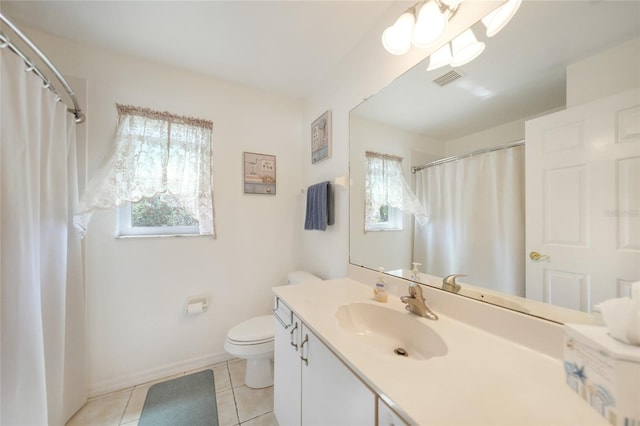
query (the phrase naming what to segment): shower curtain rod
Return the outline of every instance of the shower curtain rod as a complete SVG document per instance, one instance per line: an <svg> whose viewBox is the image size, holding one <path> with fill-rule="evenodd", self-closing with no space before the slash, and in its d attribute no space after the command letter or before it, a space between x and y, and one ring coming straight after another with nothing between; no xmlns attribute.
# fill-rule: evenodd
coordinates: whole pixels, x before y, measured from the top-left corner
<svg viewBox="0 0 640 426"><path fill-rule="evenodd" d="M525 144L525 140L520 140L481 149L467 153L457 155L448 157L431 162L421 166L415 166L411 168L411 172L414 174L418 171L430 167L454 161L461 159L470 157L481 154L510 148L523 145Z"/></svg>
<svg viewBox="0 0 640 426"><path fill-rule="evenodd" d="M64 88L71 99L73 103L74 109L68 108L69 113L74 114L76 123L81 123L85 121L85 116L80 107L74 92L67 81L44 53L23 33L7 18L0 12L0 20L5 24L29 47L50 70ZM21 49L11 42L8 36L0 31L0 48L7 47L24 61L27 66L27 71L31 71L44 81L45 87L49 89L61 100L60 96L49 80L31 60L23 53Z"/></svg>

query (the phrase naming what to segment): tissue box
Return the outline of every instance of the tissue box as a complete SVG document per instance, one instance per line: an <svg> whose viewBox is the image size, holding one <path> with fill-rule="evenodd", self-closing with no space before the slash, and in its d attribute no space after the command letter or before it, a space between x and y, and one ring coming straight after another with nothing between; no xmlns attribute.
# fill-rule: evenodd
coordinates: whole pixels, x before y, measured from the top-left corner
<svg viewBox="0 0 640 426"><path fill-rule="evenodd" d="M593 408L599 412L610 424L619 426L640 425L640 347L624 344L609 336L607 327L570 324L565 324L564 364L567 384Z"/></svg>

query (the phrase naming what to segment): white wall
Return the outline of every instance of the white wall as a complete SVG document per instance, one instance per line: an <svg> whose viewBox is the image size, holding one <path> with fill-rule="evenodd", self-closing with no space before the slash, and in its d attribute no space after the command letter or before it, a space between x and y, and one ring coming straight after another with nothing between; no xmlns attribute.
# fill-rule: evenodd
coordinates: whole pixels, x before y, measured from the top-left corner
<svg viewBox="0 0 640 426"><path fill-rule="evenodd" d="M640 38L634 38L606 51L571 65L567 69L567 108L627 90L636 88L640 86Z"/></svg>
<svg viewBox="0 0 640 426"><path fill-rule="evenodd" d="M117 118L115 103L131 104L214 121L213 136L214 198L217 239L204 237L115 239L116 221L114 211L99 212L91 221L86 242L86 280L90 394L95 394L225 359L223 344L228 328L249 317L270 312L272 286L286 283L286 272L296 268L300 234L303 224L301 214L304 199L300 191L301 174L302 106L300 102L220 81L210 77L89 47L30 31L29 35L63 72L86 80L88 86L87 123L89 176L95 170L111 141ZM272 154L277 156L277 195L244 195L242 181L242 151ZM196 317L185 317L185 298L200 294L210 297L209 311Z"/></svg>
<svg viewBox="0 0 640 426"><path fill-rule="evenodd" d="M478 132L445 142L445 157L447 157L470 152L487 147L513 142L524 139L524 126L525 120L521 119Z"/></svg>

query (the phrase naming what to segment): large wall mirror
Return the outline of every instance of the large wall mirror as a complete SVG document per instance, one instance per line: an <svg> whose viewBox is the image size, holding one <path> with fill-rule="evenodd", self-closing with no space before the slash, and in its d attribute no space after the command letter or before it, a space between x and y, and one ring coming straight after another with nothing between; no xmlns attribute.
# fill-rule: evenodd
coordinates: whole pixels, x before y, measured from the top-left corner
<svg viewBox="0 0 640 426"><path fill-rule="evenodd" d="M428 70L429 57L353 109L350 114L350 263L372 269L384 268L387 273L411 280L412 263L417 262L422 283L558 322L588 320L594 305L606 299L629 295L631 282L640 281L640 1L524 1L510 24L492 38L484 36L481 22L471 27L487 48L477 59L461 67ZM415 215L405 209L376 205L371 205L371 158L399 161L406 181L425 210L423 224L416 223ZM443 285L443 278L452 274L464 274L456 279L460 287Z"/></svg>

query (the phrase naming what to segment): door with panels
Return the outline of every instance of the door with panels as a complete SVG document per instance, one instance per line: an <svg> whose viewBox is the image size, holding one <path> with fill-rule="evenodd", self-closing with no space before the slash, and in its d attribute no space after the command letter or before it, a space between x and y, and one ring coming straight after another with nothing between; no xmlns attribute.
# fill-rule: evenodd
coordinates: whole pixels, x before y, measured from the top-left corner
<svg viewBox="0 0 640 426"><path fill-rule="evenodd" d="M526 270L526 297L569 308L590 312L594 304L610 298L629 295L631 282L640 280L640 91L631 90L526 122L526 249L528 256Z"/></svg>

